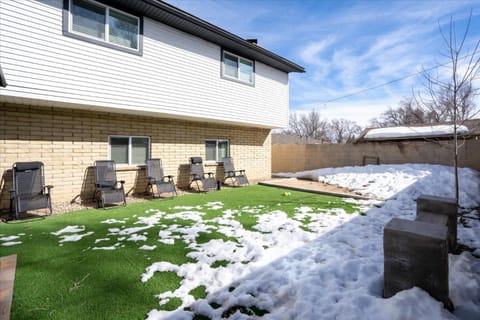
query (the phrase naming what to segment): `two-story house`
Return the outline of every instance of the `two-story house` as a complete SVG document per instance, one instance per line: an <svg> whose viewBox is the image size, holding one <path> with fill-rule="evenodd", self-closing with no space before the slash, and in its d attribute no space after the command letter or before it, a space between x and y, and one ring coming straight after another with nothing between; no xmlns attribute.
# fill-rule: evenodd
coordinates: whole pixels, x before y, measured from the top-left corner
<svg viewBox="0 0 480 320"><path fill-rule="evenodd" d="M166 173L176 176L180 186L188 184L188 177L182 177L182 168L192 156L201 156L206 160L207 170L215 172L221 158L227 155L233 156L237 167L245 168L251 181L271 177L271 129L284 127L288 125L289 93L288 73L305 71L302 67L257 45L159 0L0 0L0 171L3 181L0 207L8 208L9 170L16 161L44 161L47 184L54 185L53 202L72 201L90 197L94 187L90 170L95 160L112 159L116 161L119 178L126 180L126 190L130 193L144 189L144 164L146 157L162 158Z"/></svg>

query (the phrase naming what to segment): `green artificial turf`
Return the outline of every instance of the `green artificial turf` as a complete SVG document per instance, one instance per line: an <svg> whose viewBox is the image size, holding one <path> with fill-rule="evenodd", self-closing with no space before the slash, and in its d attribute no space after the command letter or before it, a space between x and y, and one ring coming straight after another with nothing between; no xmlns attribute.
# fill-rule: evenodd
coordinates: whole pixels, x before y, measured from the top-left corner
<svg viewBox="0 0 480 320"><path fill-rule="evenodd" d="M161 308L155 295L178 288L181 280L174 272L159 272L147 282L141 282L141 276L154 261L167 261L178 265L195 260L185 257L189 250L185 242L177 239L172 246L158 242L158 232L162 230L161 224L138 233L147 236L147 241L118 241L119 235L108 236L110 228L136 227L137 218L152 215L144 211L151 209L167 212L179 212L171 208L178 206L202 206L204 222L222 215L223 210L239 210L261 206L260 213L282 210L292 217L295 213L295 208L306 206L319 209L342 208L349 213L357 211L354 205L346 203L339 198L292 191L286 197L283 189L260 186L251 186L242 188L228 189L213 193L188 195L172 199L154 200L106 210L86 210L53 216L38 220L27 220L0 225L0 238L25 233L17 240L23 243L13 246L0 246L0 257L17 253L17 266L11 319L129 319L144 319L150 310ZM74 225L85 226L85 232L94 231L92 235L75 242L59 243L59 236L50 234L65 227ZM255 214L243 213L237 216L238 221L248 230L256 224ZM199 233L198 244L214 239L234 240L214 231L210 233ZM178 219L161 219L164 225L186 225L194 222ZM177 308L181 303L174 298L162 308L169 310ZM209 202L223 202L222 210L210 209L204 205ZM199 287L191 292L195 297L202 298L206 295L204 287ZM125 224L106 224L100 222L112 218L119 220L128 218ZM96 246L115 246L117 250L91 250ZM157 245L153 251L139 250L140 245ZM217 261L213 267L225 265L227 261ZM96 245L95 239L111 238Z"/></svg>

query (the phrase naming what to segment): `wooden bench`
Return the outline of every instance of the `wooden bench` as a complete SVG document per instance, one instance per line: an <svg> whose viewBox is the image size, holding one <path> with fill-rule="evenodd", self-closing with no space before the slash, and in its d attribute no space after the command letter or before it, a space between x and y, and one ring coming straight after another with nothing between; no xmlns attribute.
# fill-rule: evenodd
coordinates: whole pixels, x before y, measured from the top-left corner
<svg viewBox="0 0 480 320"><path fill-rule="evenodd" d="M10 320L10 314L13 297L13 293L15 274L16 267L17 255L9 255L11 256L0 257L0 320Z"/></svg>
<svg viewBox="0 0 480 320"><path fill-rule="evenodd" d="M388 298L400 291L409 289L416 286L423 289L436 299L442 302L447 309L453 310L453 304L449 298L448 265L448 252L454 251L456 247L457 223L457 211L454 199L428 196L420 196L417 200L417 215L415 221L394 218L384 227L384 297Z"/></svg>

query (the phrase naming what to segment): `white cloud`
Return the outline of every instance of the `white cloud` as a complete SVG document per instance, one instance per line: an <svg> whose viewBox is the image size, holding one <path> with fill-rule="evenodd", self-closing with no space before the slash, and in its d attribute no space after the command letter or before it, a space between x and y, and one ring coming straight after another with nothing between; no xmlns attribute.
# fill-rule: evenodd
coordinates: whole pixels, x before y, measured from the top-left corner
<svg viewBox="0 0 480 320"><path fill-rule="evenodd" d="M327 48L331 46L335 41L334 37L331 36L326 39L321 40L308 43L308 44L301 49L299 54L302 61L307 63L318 64L319 61L323 63L323 59L319 59L319 55Z"/></svg>

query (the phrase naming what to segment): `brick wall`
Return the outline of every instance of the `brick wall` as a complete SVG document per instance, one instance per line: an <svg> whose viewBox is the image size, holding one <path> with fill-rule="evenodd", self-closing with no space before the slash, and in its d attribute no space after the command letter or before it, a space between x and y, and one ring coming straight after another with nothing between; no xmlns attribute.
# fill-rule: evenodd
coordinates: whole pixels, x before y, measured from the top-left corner
<svg viewBox="0 0 480 320"><path fill-rule="evenodd" d="M88 201L93 195L94 183L92 165L95 160L108 159L108 135L126 135L149 136L151 140L151 157L163 159L165 174L175 175L178 186L185 187L189 183L188 168L188 159L192 156L201 156L205 158L205 139L228 139L230 143L230 151L237 169L245 169L251 181L269 178L271 174L271 138L269 129L184 121L158 118L59 108L20 105L3 103L0 107L0 173L2 177L0 188L0 208L7 208L9 204L9 191L11 187L11 167L14 162L23 161L42 161L45 165L46 184L54 185L52 202ZM117 179L126 181L125 187L129 195L143 192L145 188L145 170L141 167L117 167ZM206 171L213 171L221 178L222 168L214 165L206 167Z"/></svg>

